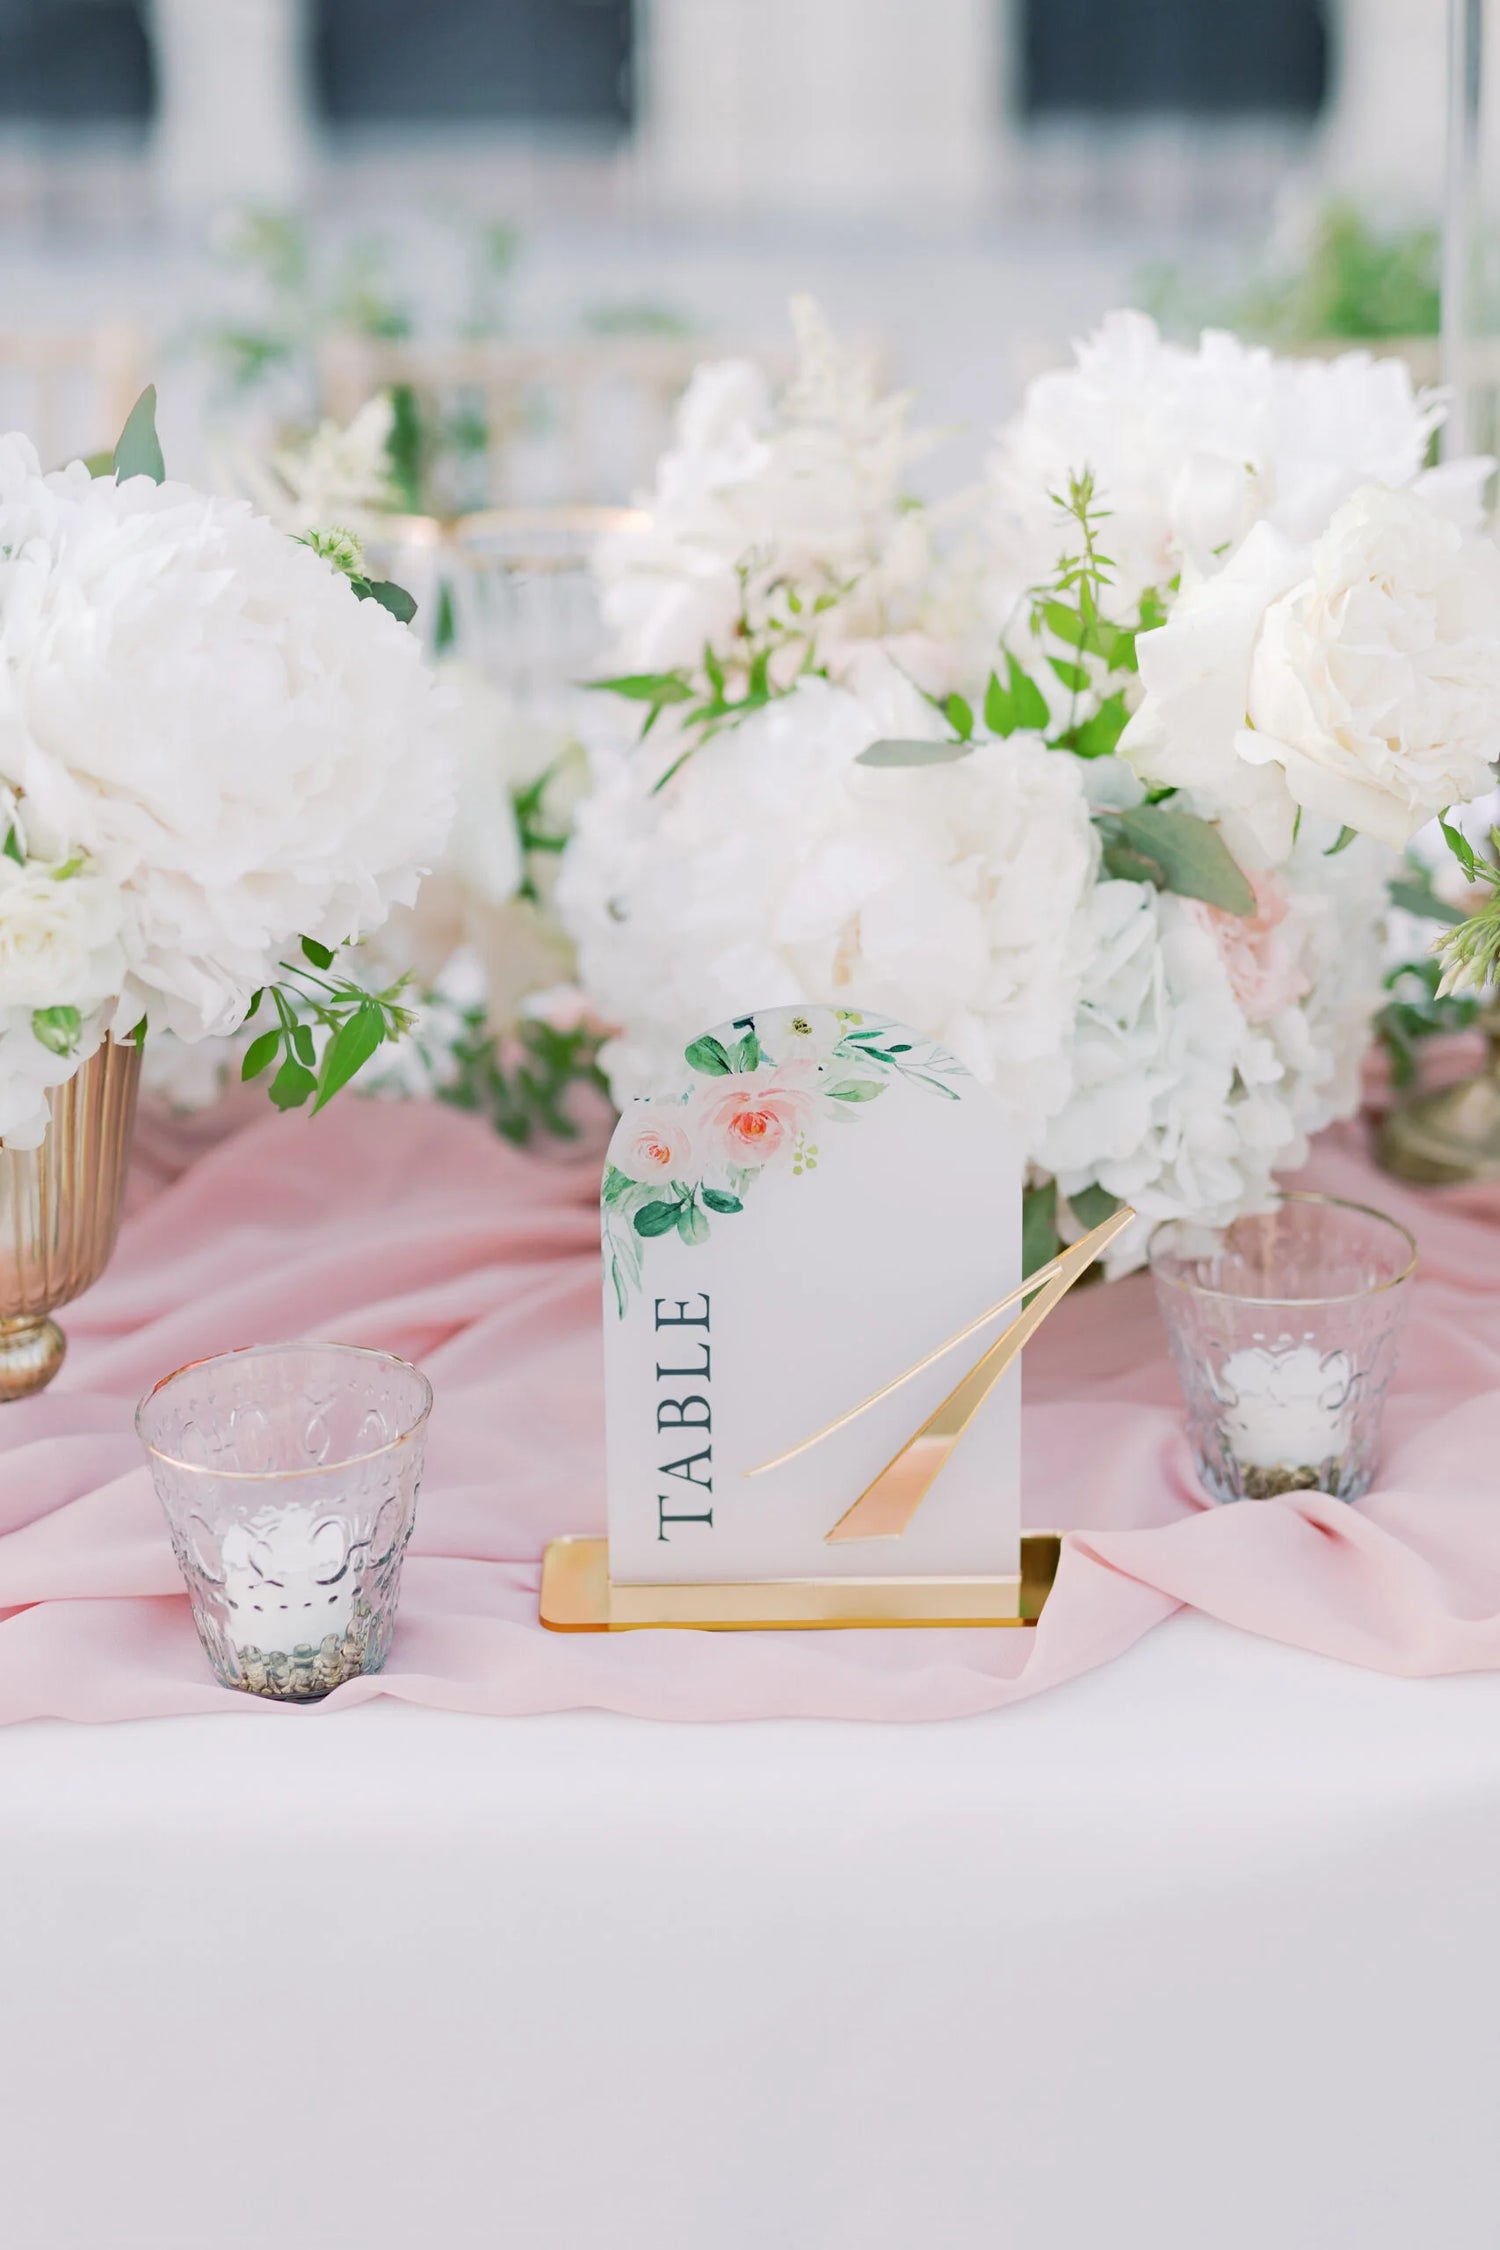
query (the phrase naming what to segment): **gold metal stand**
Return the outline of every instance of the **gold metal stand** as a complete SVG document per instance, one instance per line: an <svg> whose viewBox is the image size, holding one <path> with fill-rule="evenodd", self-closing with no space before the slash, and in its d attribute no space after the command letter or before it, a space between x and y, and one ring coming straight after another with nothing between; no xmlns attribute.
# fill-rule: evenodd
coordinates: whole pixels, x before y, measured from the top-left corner
<svg viewBox="0 0 1500 2250"><path fill-rule="evenodd" d="M1475 1078L1416 1098L1389 1111L1379 1134L1379 1155L1384 1168L1398 1177L1423 1184L1453 1184L1500 1179L1500 1003L1490 999L1481 1010L1477 1022L1486 1037L1487 1049L1484 1063Z"/></svg>
<svg viewBox="0 0 1500 2250"><path fill-rule="evenodd" d="M609 1577L608 1540L598 1537L568 1536L549 1542L544 1555L539 1616L544 1627L557 1632L598 1632L649 1628L727 1630L833 1629L1035 1625L1051 1590L1060 1559L1061 1539L1057 1533L1027 1533L1022 1536L1022 1567L1018 1576L938 1578L856 1577L787 1579L757 1582L617 1584Z"/></svg>

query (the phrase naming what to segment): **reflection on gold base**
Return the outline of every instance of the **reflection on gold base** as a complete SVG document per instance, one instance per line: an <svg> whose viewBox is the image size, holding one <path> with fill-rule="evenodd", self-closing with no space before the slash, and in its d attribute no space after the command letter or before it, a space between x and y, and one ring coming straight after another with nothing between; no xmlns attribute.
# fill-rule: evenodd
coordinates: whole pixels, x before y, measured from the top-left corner
<svg viewBox="0 0 1500 2250"><path fill-rule="evenodd" d="M1500 1004L1489 1000L1481 1010L1478 1021L1487 1038L1486 1059L1478 1075L1468 1081L1418 1097L1388 1112L1379 1134L1379 1155L1384 1168L1399 1177L1423 1184L1451 1184L1500 1179Z"/></svg>
<svg viewBox="0 0 1500 2250"><path fill-rule="evenodd" d="M1029 1533L1023 1535L1020 1576L921 1578L871 1577L808 1578L750 1582L616 1584L609 1577L607 1539L572 1535L549 1542L543 1560L539 1619L547 1629L562 1632L594 1632L648 1628L746 1630L1034 1625L1051 1590L1060 1558L1061 1538L1057 1533Z"/></svg>
<svg viewBox="0 0 1500 2250"><path fill-rule="evenodd" d="M0 1319L0 1403L28 1396L46 1386L59 1370L66 1352L66 1338L57 1323L49 1318L31 1319Z"/></svg>

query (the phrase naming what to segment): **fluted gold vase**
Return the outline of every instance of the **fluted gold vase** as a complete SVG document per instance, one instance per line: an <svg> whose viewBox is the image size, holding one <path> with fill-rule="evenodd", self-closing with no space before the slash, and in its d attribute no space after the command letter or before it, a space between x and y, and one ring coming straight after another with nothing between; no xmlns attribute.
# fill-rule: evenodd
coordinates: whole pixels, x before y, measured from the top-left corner
<svg viewBox="0 0 1500 2250"><path fill-rule="evenodd" d="M33 1151L0 1146L0 1403L41 1390L59 1370L66 1350L65 1336L51 1314L83 1292L104 1271L115 1245L135 1111L140 1065L139 1048L106 1042L72 1079L49 1095L51 1122L44 1142Z"/></svg>

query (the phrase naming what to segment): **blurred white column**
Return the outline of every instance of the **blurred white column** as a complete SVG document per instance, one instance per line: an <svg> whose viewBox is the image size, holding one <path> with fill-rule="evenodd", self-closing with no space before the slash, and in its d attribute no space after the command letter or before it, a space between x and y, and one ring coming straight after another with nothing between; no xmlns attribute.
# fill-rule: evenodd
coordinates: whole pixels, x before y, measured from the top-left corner
<svg viewBox="0 0 1500 2250"><path fill-rule="evenodd" d="M147 12L158 86L158 109L153 154L159 196L165 208L182 217L206 215L218 207L250 203L283 206L297 202L306 187L312 167L307 12L303 0L151 0Z"/></svg>
<svg viewBox="0 0 1500 2250"><path fill-rule="evenodd" d="M1337 0L1330 12L1332 82L1318 169L1328 189L1374 207L1419 210L1434 216L1443 195L1446 106L1446 0Z"/></svg>
<svg viewBox="0 0 1500 2250"><path fill-rule="evenodd" d="M654 196L680 208L941 211L952 215L983 206L995 178L1001 143L1002 13L996 0L639 0L636 61L641 107L638 159Z"/></svg>

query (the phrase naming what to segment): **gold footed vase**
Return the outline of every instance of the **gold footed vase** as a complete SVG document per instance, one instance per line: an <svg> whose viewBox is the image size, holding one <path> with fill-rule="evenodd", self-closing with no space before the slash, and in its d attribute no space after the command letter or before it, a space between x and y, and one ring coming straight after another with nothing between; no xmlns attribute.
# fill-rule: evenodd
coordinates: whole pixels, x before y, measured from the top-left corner
<svg viewBox="0 0 1500 2250"><path fill-rule="evenodd" d="M1475 1078L1418 1097L1388 1111L1379 1134L1379 1155L1384 1168L1399 1177L1427 1185L1500 1180L1500 1000L1489 998L1480 1011L1477 1025L1486 1037L1486 1058Z"/></svg>
<svg viewBox="0 0 1500 2250"><path fill-rule="evenodd" d="M51 1120L43 1145L30 1151L0 1146L0 1402L21 1398L43 1389L60 1369L66 1350L66 1336L51 1315L89 1287L103 1273L115 1246L135 1112L140 1066L139 1048L107 1041L66 1084L49 1093Z"/></svg>

